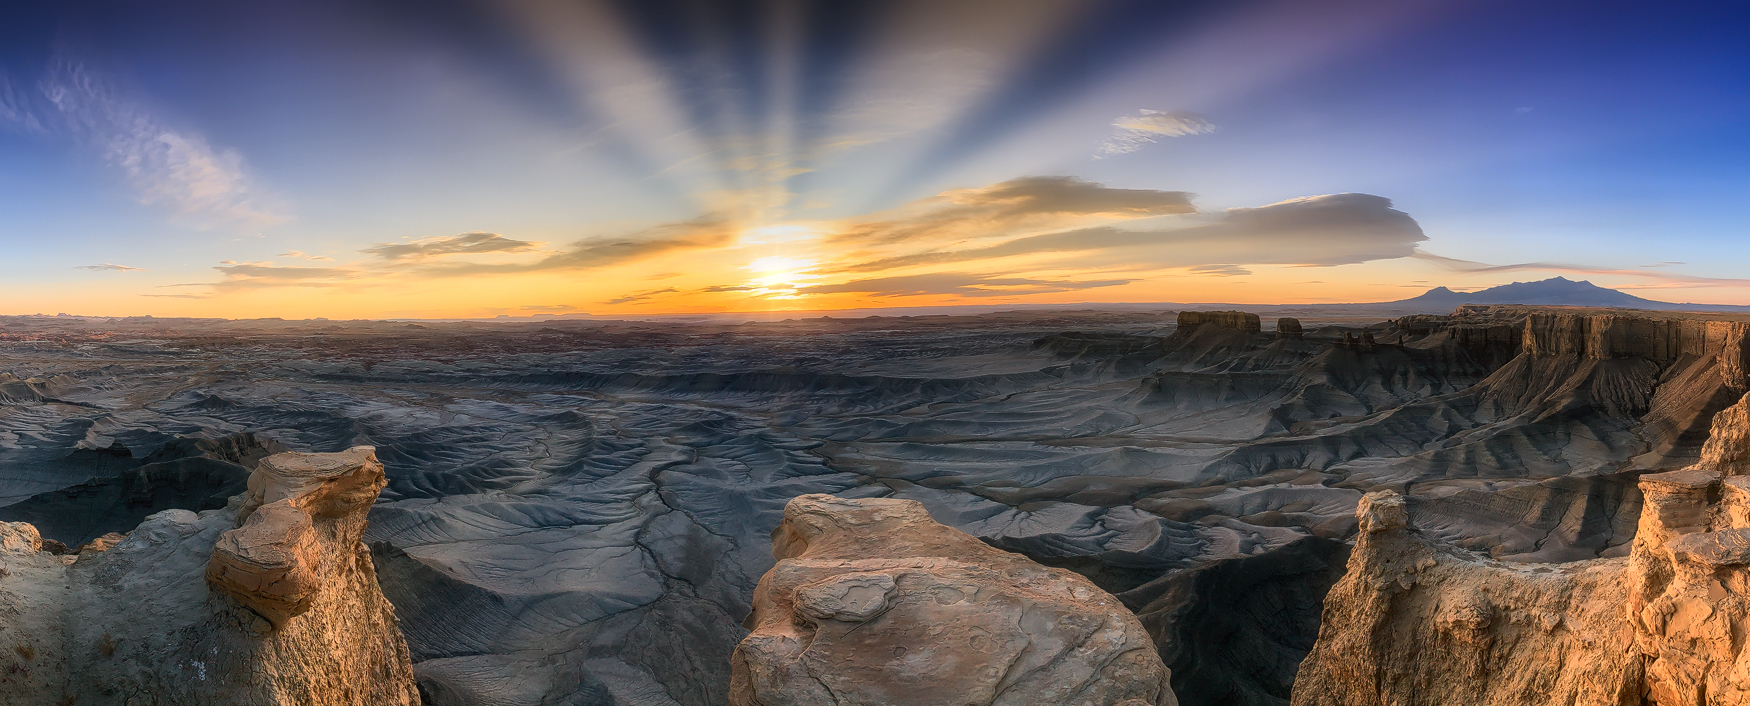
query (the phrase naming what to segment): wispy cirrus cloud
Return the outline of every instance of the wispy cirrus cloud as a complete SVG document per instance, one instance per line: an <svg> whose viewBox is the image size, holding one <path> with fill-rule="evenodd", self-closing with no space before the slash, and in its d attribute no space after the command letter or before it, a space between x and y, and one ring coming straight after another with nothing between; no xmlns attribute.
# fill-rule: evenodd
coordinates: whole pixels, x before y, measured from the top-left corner
<svg viewBox="0 0 1750 706"><path fill-rule="evenodd" d="M136 267L110 263L102 263L104 264L93 265L75 266L75 269L94 271L134 272L139 271L145 271L145 268Z"/></svg>
<svg viewBox="0 0 1750 706"><path fill-rule="evenodd" d="M1160 139L1210 133L1216 130L1216 125L1202 116L1186 111L1160 111L1143 109L1138 114L1123 116L1111 123L1116 130L1101 146L1095 156L1097 158L1134 152L1156 142Z"/></svg>
<svg viewBox="0 0 1750 706"><path fill-rule="evenodd" d="M4 69L0 69L0 128L27 134L40 134L47 131L29 106L30 98L18 89Z"/></svg>
<svg viewBox="0 0 1750 706"><path fill-rule="evenodd" d="M287 220L276 208L266 205L237 151L214 147L200 133L175 127L141 101L129 96L111 80L64 54L56 57L38 85L53 120L33 114L25 121L48 132L64 131L74 139L98 151L111 164L121 170L143 204L169 207L182 217L207 225L222 223L265 225Z"/></svg>

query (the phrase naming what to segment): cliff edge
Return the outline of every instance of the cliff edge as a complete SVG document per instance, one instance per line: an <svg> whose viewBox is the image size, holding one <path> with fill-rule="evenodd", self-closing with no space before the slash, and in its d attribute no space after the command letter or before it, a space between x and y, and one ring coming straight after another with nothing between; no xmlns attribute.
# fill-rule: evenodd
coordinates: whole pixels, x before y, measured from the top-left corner
<svg viewBox="0 0 1750 706"><path fill-rule="evenodd" d="M1389 490L1367 494L1357 511L1362 531L1344 577L1327 596L1319 639L1297 675L1292 703L1296 706L1415 706L1458 703L1505 706L1559 703L1580 706L1738 706L1750 703L1750 653L1743 637L1750 628L1750 476L1743 464L1750 435L1750 397L1717 414L1701 462L1686 469L1642 476L1638 486L1643 498L1633 547L1628 557L1557 564L1507 564L1453 546L1411 529L1404 499Z"/></svg>
<svg viewBox="0 0 1750 706"><path fill-rule="evenodd" d="M47 553L34 525L0 522L0 703L15 705L154 704L346 705L419 703L407 650L393 609L378 588L370 554L361 542L366 514L386 481L371 447L356 447L336 454L283 453L264 458L248 479L248 490L223 510L158 512L106 549L93 544L75 556Z"/></svg>

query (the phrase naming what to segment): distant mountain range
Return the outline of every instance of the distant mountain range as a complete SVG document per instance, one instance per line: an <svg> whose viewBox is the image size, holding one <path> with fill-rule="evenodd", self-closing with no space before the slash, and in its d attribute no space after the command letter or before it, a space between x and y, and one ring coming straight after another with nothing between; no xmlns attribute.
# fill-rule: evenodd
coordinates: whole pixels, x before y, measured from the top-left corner
<svg viewBox="0 0 1750 706"><path fill-rule="evenodd" d="M1559 277L1534 282L1516 282L1472 292L1456 292L1446 287L1437 287L1410 299L1379 303L1374 306L1438 312L1445 312L1465 304L1507 304L1630 308L1654 310L1713 311L1750 312L1750 306L1717 305L1661 302L1594 285L1588 281L1575 281Z"/></svg>

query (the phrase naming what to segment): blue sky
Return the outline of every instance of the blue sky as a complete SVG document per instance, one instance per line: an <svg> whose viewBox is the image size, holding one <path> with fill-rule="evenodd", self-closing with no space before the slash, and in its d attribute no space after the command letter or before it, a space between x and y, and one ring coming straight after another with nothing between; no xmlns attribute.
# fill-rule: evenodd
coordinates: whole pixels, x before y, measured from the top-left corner
<svg viewBox="0 0 1750 706"><path fill-rule="evenodd" d="M1750 20L1728 3L1470 2L1189 2L1005 0L1001 2L196 2L0 3L0 233L11 256L0 262L0 312L249 316L475 316L1096 301L1336 302L1398 299L1430 286L1476 287L1564 274L1661 300L1750 304L1750 255L1743 204L1750 189Z"/></svg>

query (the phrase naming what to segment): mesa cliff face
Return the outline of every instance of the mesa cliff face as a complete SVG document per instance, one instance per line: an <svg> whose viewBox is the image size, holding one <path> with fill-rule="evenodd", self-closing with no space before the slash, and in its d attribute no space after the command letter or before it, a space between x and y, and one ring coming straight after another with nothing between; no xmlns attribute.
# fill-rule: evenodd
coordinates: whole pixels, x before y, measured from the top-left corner
<svg viewBox="0 0 1750 706"><path fill-rule="evenodd" d="M1367 495L1357 510L1362 531L1344 577L1327 596L1319 640L1299 671L1292 701L1297 706L1360 706L1465 703L1498 706L1562 703L1578 706L1717 706L1750 704L1750 656L1742 637L1750 626L1750 478L1740 464L1750 430L1750 394L1717 415L1702 462L1688 469L1642 476L1638 482L1643 498L1633 549L1628 557L1550 565L1501 563L1410 530L1404 498L1386 490Z"/></svg>
<svg viewBox="0 0 1750 706"><path fill-rule="evenodd" d="M0 702L11 704L418 704L409 657L393 609L378 588L370 554L361 542L366 514L386 481L370 446L329 454L284 453L263 459L229 509L200 512L169 510L153 514L114 546L61 557L46 552L35 526L0 522L0 681Z"/></svg>
<svg viewBox="0 0 1750 706"><path fill-rule="evenodd" d="M824 495L804 495L791 500L773 537L778 564L760 580L748 624L753 631L734 652L730 702L738 706L893 704L1055 705L1168 706L1177 703L1168 684L1170 676L1142 624L1114 598L1073 572L1041 566L1019 555L995 549L959 531L936 523L918 502L892 499L845 499Z"/></svg>

